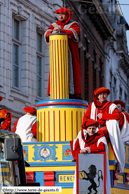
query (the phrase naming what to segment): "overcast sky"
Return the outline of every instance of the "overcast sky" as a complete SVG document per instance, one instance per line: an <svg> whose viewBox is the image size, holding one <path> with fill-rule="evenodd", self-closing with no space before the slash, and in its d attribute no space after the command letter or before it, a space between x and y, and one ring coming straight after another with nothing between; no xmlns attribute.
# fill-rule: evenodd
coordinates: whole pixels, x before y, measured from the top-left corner
<svg viewBox="0 0 129 194"><path fill-rule="evenodd" d="M128 24L129 24L129 0L119 0L119 2L121 5L120 4L122 11L125 18ZM129 51L129 31L128 29L127 34L128 48ZM123 4L127 4L126 5L122 5Z"/></svg>

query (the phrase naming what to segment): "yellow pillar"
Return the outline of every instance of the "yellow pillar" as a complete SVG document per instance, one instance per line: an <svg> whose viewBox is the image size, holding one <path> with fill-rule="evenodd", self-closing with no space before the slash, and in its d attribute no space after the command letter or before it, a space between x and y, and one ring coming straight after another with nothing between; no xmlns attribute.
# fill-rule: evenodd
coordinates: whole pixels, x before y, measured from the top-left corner
<svg viewBox="0 0 129 194"><path fill-rule="evenodd" d="M88 105L87 106L86 101L80 100L70 99L66 99L68 100L57 100L43 101L37 102L37 122L38 126L37 135L37 141L40 142L44 142L63 141L70 141L74 139L76 139L78 133L81 129L82 120L85 113Z"/></svg>
<svg viewBox="0 0 129 194"><path fill-rule="evenodd" d="M62 33L55 35L56 34L52 34L49 36L49 40L50 48L49 47L50 54L50 99L69 99L69 82L68 63L68 38L67 34L61 34Z"/></svg>

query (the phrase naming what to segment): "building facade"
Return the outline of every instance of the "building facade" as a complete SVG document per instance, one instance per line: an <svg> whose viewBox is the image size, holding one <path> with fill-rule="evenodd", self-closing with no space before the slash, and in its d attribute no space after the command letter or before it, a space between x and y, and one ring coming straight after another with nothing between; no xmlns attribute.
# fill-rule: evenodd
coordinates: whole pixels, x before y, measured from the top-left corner
<svg viewBox="0 0 129 194"><path fill-rule="evenodd" d="M118 1L114 0L98 0L81 2L67 0L66 6L72 9L73 13L73 17L79 24L81 29L79 47L80 55L81 69L82 95L82 99L86 100L90 103L93 99L93 91L97 88L104 86L110 89L111 93L108 98L112 101L119 99L123 100L126 104L126 110L129 110L129 96L128 98L129 89L128 85L129 81L128 75L129 69L129 60L127 44L126 36L126 32L129 28L128 24L125 20L120 8Z"/></svg>
<svg viewBox="0 0 129 194"><path fill-rule="evenodd" d="M72 9L73 13L73 15L72 19L78 21L81 30L80 34L79 49L80 57L81 69L81 73L82 95L82 99L87 100L85 101L91 102L93 99L93 91L97 88L104 86L105 86L105 53L104 49L105 41L107 40L111 40L113 39L113 35L114 29L98 0L81 2L67 0L67 4L66 5Z"/></svg>
<svg viewBox="0 0 129 194"><path fill-rule="evenodd" d="M129 91L129 60L126 37L126 30L128 30L128 25L123 16L119 6L115 0L111 1L103 0L93 0L82 2L66 0L65 1L57 0L36 0L38 1L30 0L0 0L0 95L4 98L0 103L0 108L4 108L8 110L12 113L12 127L17 118L18 118L24 114L23 108L26 106L35 106L37 101L50 99L47 94L49 71L49 45L44 42L43 36L45 31L55 19L56 15L54 14L55 10L62 6L66 6L72 9L73 13L72 19L79 22L81 31L79 37L80 38L79 45L79 49L81 69L82 98L90 103L93 99L93 91L97 88L103 86L108 87L111 91L110 100L120 99L126 102L126 109L129 110L129 99L128 95Z"/></svg>
<svg viewBox="0 0 129 194"><path fill-rule="evenodd" d="M53 12L62 5L62 1L48 0L28 0L30 1L22 0L0 0L0 94L3 98L0 104L0 108L4 108L8 110L12 113L12 129L14 123L16 119L24 114L23 108L26 106L35 106L37 101L47 99L47 89L49 73L49 45L44 42L43 34L50 24L55 20Z"/></svg>
<svg viewBox="0 0 129 194"><path fill-rule="evenodd" d="M107 7L107 1L103 0L102 5L111 23L114 28L114 40L106 41L105 42L105 54L106 58L105 67L105 86L109 88L111 91L110 100L114 101L119 99L125 102L126 104L126 109L129 113L129 58L127 44L126 31L129 30L129 27L126 21L120 8L120 6L117 1L113 0L109 7L108 5Z"/></svg>

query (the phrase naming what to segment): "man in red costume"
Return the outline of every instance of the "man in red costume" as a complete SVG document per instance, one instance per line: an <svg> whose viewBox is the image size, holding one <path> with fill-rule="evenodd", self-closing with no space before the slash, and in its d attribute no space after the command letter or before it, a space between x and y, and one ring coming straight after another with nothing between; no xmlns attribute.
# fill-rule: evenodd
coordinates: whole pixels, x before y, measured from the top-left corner
<svg viewBox="0 0 129 194"><path fill-rule="evenodd" d="M12 116L10 112L5 109L0 109L1 112L2 110L5 114L5 118L3 122L1 122L1 126L0 126L2 130L7 130L11 131L11 122ZM0 95L0 101L2 101L2 97Z"/></svg>
<svg viewBox="0 0 129 194"><path fill-rule="evenodd" d="M36 115L36 109L32 107L25 107L24 110L26 112L25 115L16 120L15 124L14 122L14 127L13 132L18 134L21 138L23 142L34 142L38 141L36 139L37 129L36 127L37 123L37 119L35 115Z"/></svg>
<svg viewBox="0 0 129 194"><path fill-rule="evenodd" d="M114 100L114 104L116 104L120 113L119 125L120 125L121 134L123 142L129 142L129 115L125 110L125 104L124 102L120 100L116 100L115 102Z"/></svg>
<svg viewBox="0 0 129 194"><path fill-rule="evenodd" d="M120 100L116 100L115 102L114 100L114 104L116 104L120 113L124 114L126 118L128 123L129 123L129 115L125 110L125 103L124 102Z"/></svg>
<svg viewBox="0 0 129 194"><path fill-rule="evenodd" d="M59 20L50 25L50 26L47 30L44 35L45 40L48 44L49 40L49 35L52 33L58 33L62 32L63 33L67 33L68 35L68 39L69 47L72 57L73 77L74 87L74 91L70 90L71 96L73 95L75 99L76 98L80 98L81 94L81 78L80 65L78 49L78 39L79 41L78 34L80 33L80 29L77 22L71 20L72 11L71 10L64 7L62 7L58 10L56 10L57 15L58 13ZM50 95L50 82L49 80L48 91L48 95ZM74 92L74 96L72 93ZM50 76L49 79L50 81Z"/></svg>
<svg viewBox="0 0 129 194"><path fill-rule="evenodd" d="M97 127L99 126L99 122L92 119L85 119L85 121L83 123L82 128L78 135L77 134L77 139L73 141L73 145L72 150L73 157L76 161L76 157L78 153L84 154L89 153L95 153L100 152L105 150L105 147L103 142L99 143L99 145L97 145L98 140L102 137L104 137L104 135L103 131L98 131L97 133Z"/></svg>
<svg viewBox="0 0 129 194"><path fill-rule="evenodd" d="M107 98L110 93L110 90L106 88L102 87L100 88L95 90L93 94L93 102L89 104L88 108L84 116L83 123L86 118L89 118L97 120L99 123L99 128L101 128L100 130L108 131L112 148L115 156L118 162L118 166L120 171L123 172L124 167L125 163L125 154L124 143L122 142L119 125L120 114L116 105L110 101L107 101Z"/></svg>
<svg viewBox="0 0 129 194"><path fill-rule="evenodd" d="M71 143L71 146L73 157L76 161L77 154L79 153L83 154L98 153L105 151L106 152L106 156L108 156L108 148L106 139L102 130L100 131L98 131L99 122L92 119L86 119L86 117L83 121L82 129L81 130L78 134L76 139ZM111 194L110 176L109 172L109 168L108 157L106 157L106 193ZM76 182L74 182L74 187L73 194L76 194ZM76 175L75 178L76 180Z"/></svg>

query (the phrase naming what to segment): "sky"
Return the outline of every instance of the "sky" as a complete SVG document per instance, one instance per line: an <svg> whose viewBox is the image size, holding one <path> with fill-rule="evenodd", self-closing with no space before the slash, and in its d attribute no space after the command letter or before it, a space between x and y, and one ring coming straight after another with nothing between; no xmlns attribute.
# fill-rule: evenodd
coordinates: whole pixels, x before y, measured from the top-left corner
<svg viewBox="0 0 129 194"><path fill-rule="evenodd" d="M120 6L122 10L123 15L129 25L129 0L119 0L119 2L121 5ZM129 30L125 33L127 33L127 38L128 48L128 52L129 50ZM126 4L127 5L122 5L122 4Z"/></svg>

